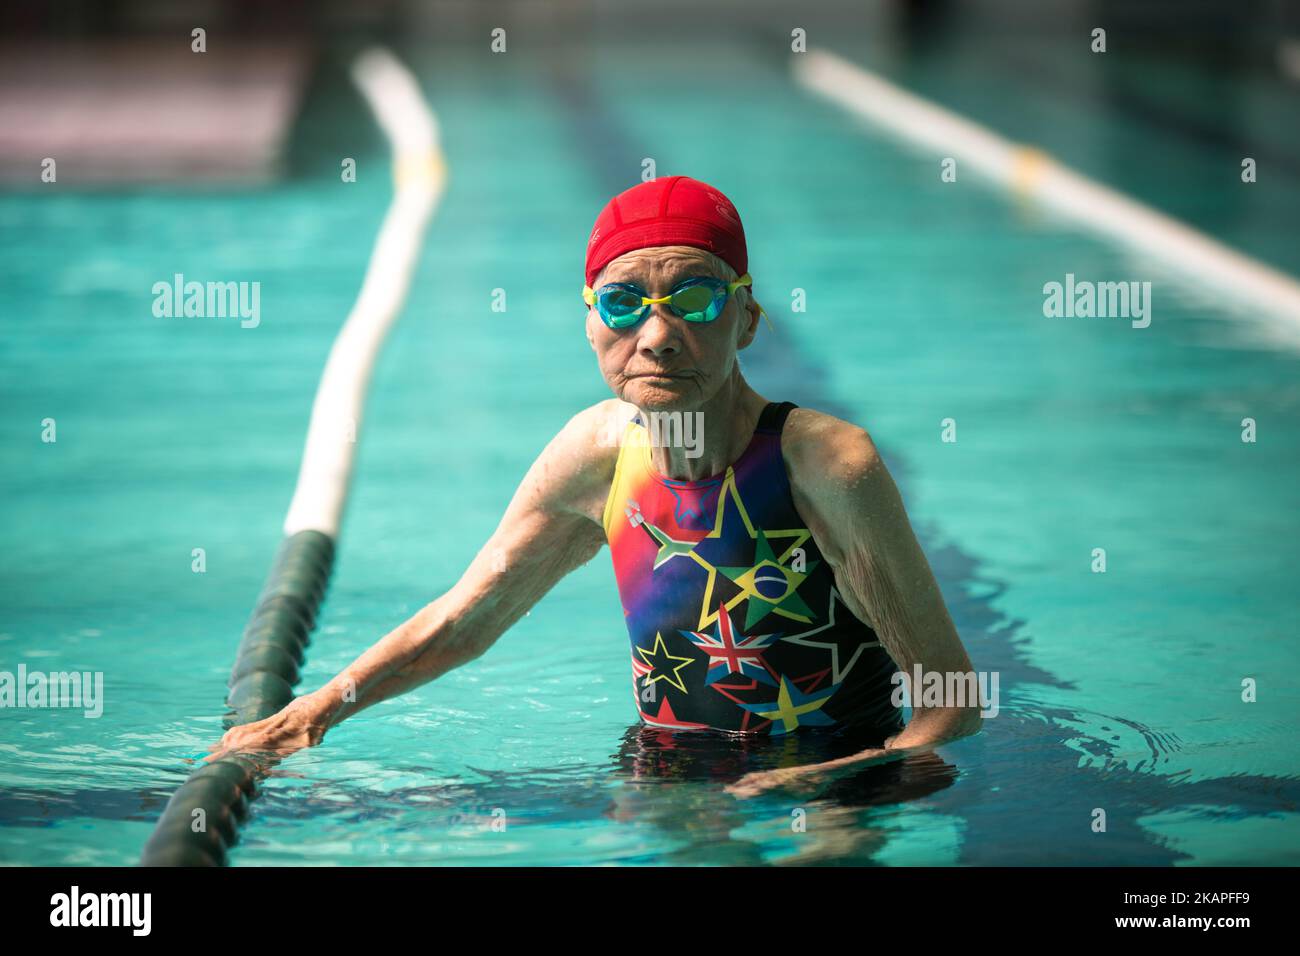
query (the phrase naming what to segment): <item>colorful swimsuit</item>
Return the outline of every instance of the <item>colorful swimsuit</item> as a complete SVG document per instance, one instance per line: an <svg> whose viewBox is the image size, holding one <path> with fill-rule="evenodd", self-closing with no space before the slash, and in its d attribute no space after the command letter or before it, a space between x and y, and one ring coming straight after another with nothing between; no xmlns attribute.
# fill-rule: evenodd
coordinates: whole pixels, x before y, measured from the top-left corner
<svg viewBox="0 0 1300 956"><path fill-rule="evenodd" d="M719 730L777 735L807 727L896 729L902 726L900 711L892 705L894 663L871 628L854 616L839 597L831 570L793 504L779 437L793 402L766 405L747 450L724 474L696 481L667 480L654 470L650 456L651 438L639 415L627 425L603 519L630 636L634 698L644 724L676 730Z"/></svg>

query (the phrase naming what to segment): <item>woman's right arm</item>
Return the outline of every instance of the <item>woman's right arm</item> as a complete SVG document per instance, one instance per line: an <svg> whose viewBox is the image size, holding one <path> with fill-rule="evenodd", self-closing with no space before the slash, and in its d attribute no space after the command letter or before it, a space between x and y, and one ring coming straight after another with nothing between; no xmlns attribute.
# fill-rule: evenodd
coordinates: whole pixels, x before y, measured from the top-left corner
<svg viewBox="0 0 1300 956"><path fill-rule="evenodd" d="M229 729L207 759L233 751L273 751L282 755L319 743L327 730L353 714L380 701L402 694L480 656L561 578L596 555L605 539L600 520L617 450L597 440L608 402L576 415L546 447L521 482L497 529L451 589L378 641L320 689L300 697L267 719Z"/></svg>

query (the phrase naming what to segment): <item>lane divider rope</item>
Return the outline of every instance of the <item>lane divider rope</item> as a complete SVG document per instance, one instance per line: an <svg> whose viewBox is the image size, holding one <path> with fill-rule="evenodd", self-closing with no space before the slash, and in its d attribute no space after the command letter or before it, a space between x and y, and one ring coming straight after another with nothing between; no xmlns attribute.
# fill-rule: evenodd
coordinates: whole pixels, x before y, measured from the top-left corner
<svg viewBox="0 0 1300 956"><path fill-rule="evenodd" d="M1288 274L1241 253L1183 223L1065 166L1038 149L1013 142L974 122L903 89L856 64L822 49L792 56L792 71L797 82L893 135L941 156L958 158L960 163L1018 196L1027 198L1080 226L1159 262L1189 283L1214 290L1230 315L1237 315L1243 306L1280 322L1287 342L1295 344L1300 327L1300 282Z"/></svg>
<svg viewBox="0 0 1300 956"><path fill-rule="evenodd" d="M359 55L350 72L392 146L394 193L380 229L358 297L331 349L314 401L297 485L284 524L284 537L241 639L229 682L227 727L270 717L290 701L332 569L339 530L351 476L367 387L379 349L406 301L428 224L444 192L447 177L436 120L412 74L388 51L376 48ZM257 761L245 755L228 755L196 769L171 797L143 850L141 864L149 866L224 866L257 793L263 771Z"/></svg>

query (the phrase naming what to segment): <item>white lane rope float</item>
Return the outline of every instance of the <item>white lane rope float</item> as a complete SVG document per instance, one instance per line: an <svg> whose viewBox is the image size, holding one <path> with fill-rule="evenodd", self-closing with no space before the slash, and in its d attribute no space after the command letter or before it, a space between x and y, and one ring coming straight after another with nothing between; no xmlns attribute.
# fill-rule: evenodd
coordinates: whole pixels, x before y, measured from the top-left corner
<svg viewBox="0 0 1300 956"><path fill-rule="evenodd" d="M227 726L242 724L269 717L291 701L308 640L327 586L351 476L366 393L377 354L406 301L428 225L442 196L447 179L436 120L414 77L390 52L377 47L359 55L350 72L392 147L394 194L380 228L357 299L333 344L314 400L299 477L283 528L284 538L243 635L229 683ZM193 772L172 797L144 847L142 865L222 865L255 796L262 771L255 759L233 754L210 762Z"/></svg>
<svg viewBox="0 0 1300 956"><path fill-rule="evenodd" d="M905 90L851 62L823 49L791 56L795 81L895 136L944 157L957 157L961 164L1011 192L1035 202L1074 223L1129 248L1152 261L1158 262L1191 284L1206 288L1217 294L1229 314L1235 314L1244 305L1282 323L1292 343L1300 329L1300 283L1295 278L1239 252L1181 222L1065 166L1038 149L1010 141L984 127Z"/></svg>

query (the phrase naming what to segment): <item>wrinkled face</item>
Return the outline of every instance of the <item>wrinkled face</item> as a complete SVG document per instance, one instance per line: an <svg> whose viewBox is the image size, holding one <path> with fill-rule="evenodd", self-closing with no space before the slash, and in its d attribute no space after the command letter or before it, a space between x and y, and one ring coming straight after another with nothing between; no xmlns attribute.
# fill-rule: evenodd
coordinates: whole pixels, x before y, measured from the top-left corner
<svg viewBox="0 0 1300 956"><path fill-rule="evenodd" d="M617 397L647 411L681 411L697 409L714 396L734 372L738 351L748 346L755 336L759 314L757 308L742 308L732 293L721 315L712 323L694 323L674 314L665 303L654 304L643 321L627 329L609 329L593 305L586 320L587 334L605 379ZM632 251L610 262L597 278L594 288L613 282L634 282L651 298L667 295L676 284L688 278L702 276L729 279L715 268L707 251L685 246L659 246Z"/></svg>

